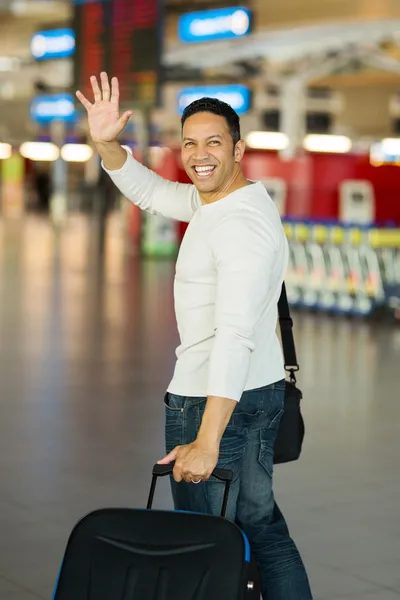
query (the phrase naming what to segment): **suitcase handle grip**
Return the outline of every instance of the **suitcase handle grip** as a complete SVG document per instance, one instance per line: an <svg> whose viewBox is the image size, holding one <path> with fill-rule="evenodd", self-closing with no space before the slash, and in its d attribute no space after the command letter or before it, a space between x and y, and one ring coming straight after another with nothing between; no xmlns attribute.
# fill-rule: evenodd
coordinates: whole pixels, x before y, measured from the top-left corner
<svg viewBox="0 0 400 600"><path fill-rule="evenodd" d="M172 474L175 462L170 463L165 465L158 464L154 465L153 469L152 474L158 476L163 476L167 475ZM233 472L228 469L215 468L211 475L222 481L232 481L233 477Z"/></svg>
<svg viewBox="0 0 400 600"><path fill-rule="evenodd" d="M150 491L147 505L147 509L151 509L153 502L157 478L172 474L175 462L165 465L155 464L152 471L152 479ZM233 478L233 472L229 469L216 468L211 474L219 480L225 482L225 487L221 512L221 516L225 518L231 482Z"/></svg>

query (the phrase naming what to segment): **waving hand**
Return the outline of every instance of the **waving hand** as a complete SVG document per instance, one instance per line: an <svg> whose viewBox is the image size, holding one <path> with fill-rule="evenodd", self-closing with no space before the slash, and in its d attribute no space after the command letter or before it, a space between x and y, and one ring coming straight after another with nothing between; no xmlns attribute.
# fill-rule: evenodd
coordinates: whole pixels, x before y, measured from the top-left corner
<svg viewBox="0 0 400 600"><path fill-rule="evenodd" d="M95 143L110 142L116 140L118 136L125 127L133 111L126 111L121 117L119 113L119 85L117 77L113 77L111 81L111 90L108 77L106 73L102 72L100 77L101 79L101 90L96 76L92 76L90 80L94 95L94 103L90 102L78 89L76 96L87 110L90 135Z"/></svg>

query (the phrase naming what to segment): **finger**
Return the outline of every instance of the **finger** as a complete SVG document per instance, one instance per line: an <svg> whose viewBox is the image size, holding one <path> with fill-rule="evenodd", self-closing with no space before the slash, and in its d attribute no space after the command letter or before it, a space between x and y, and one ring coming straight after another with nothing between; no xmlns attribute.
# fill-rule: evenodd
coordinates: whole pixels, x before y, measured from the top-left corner
<svg viewBox="0 0 400 600"><path fill-rule="evenodd" d="M173 477L175 481L179 483L181 480L182 482L182 475L181 468L175 464L173 471Z"/></svg>
<svg viewBox="0 0 400 600"><path fill-rule="evenodd" d="M159 460L157 464L168 464L176 459L178 453L178 449L179 447L174 448L169 454L164 457L163 459Z"/></svg>
<svg viewBox="0 0 400 600"><path fill-rule="evenodd" d="M111 85L112 89L111 94L111 102L115 104L119 104L119 83L117 77L113 77L111 81Z"/></svg>
<svg viewBox="0 0 400 600"><path fill-rule="evenodd" d="M109 101L110 99L110 87L108 78L107 73L103 72L102 72L100 76L101 77L102 93L102 97L104 101Z"/></svg>
<svg viewBox="0 0 400 600"><path fill-rule="evenodd" d="M122 129L125 127L130 118L132 114L132 111L126 111L120 118L118 122L119 127Z"/></svg>
<svg viewBox="0 0 400 600"><path fill-rule="evenodd" d="M75 92L77 97L85 108L89 111L93 106L93 105L79 90Z"/></svg>
<svg viewBox="0 0 400 600"><path fill-rule="evenodd" d="M96 76L91 76L90 80L92 87L93 90L95 103L100 103L102 99L101 91L98 84Z"/></svg>

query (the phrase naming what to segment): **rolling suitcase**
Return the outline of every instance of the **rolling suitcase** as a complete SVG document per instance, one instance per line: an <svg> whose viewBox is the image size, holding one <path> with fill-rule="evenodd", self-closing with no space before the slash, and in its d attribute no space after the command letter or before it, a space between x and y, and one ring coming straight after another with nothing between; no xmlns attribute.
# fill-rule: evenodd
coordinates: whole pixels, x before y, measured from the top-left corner
<svg viewBox="0 0 400 600"><path fill-rule="evenodd" d="M95 510L79 521L70 534L52 600L252 600L261 596L255 579L248 580L255 568L251 560L249 543L244 533L233 523L224 518L232 475L231 470L215 469L212 476L225 482L225 489L221 517L182 511L153 510L152 506L157 477L172 474L173 465L154 465L147 509L109 508Z"/></svg>

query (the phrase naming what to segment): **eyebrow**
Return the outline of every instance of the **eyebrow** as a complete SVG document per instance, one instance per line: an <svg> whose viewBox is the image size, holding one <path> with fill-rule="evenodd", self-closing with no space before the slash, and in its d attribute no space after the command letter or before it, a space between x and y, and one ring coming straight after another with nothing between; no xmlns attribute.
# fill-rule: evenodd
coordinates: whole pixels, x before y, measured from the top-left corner
<svg viewBox="0 0 400 600"><path fill-rule="evenodd" d="M207 137L206 139L208 140L214 138L216 138L223 139L221 135L219 134L214 134L212 135ZM182 141L197 141L192 138L186 137L182 139L184 140Z"/></svg>

